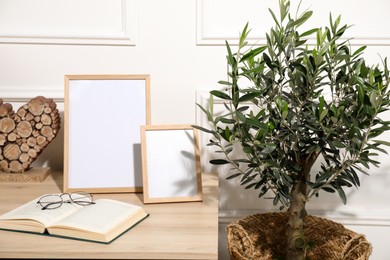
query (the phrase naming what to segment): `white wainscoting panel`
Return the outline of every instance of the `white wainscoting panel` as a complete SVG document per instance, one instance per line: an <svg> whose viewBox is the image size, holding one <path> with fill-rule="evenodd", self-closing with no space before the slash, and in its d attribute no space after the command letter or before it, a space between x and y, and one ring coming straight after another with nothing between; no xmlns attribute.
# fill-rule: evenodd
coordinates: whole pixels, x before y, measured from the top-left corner
<svg viewBox="0 0 390 260"><path fill-rule="evenodd" d="M278 1L269 1L247 0L238 1L234 0L197 0L197 45L224 45L226 39L231 44L238 44L239 33L243 30L246 23L249 22L249 28L254 28L249 35L248 42L263 44L265 43L265 35L274 24L273 18L267 8L272 9L278 18ZM355 45L390 45L390 34L388 24L388 13L390 9L390 1L386 0L376 0L369 3L365 1L345 0L341 1L337 0L320 1L312 0L303 0L300 9L302 11L307 9L315 11L313 15L307 24L302 29L302 33L307 29L329 26L329 14L332 13L334 21L341 13L341 25L347 24L352 26L347 32L344 39L353 37L351 43ZM291 12L294 15L298 4L301 1L292 1Z"/></svg>
<svg viewBox="0 0 390 260"><path fill-rule="evenodd" d="M0 43L46 44L96 45L136 45L137 25L137 0L86 0L82 1L72 0L62 1L40 0L33 1L25 0L3 0L0 4Z"/></svg>

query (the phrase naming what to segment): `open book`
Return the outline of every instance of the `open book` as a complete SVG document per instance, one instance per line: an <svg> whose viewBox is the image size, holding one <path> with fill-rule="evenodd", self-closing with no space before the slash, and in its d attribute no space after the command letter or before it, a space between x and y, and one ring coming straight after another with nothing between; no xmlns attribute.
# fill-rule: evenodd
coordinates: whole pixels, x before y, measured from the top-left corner
<svg viewBox="0 0 390 260"><path fill-rule="evenodd" d="M76 204L65 203L60 207L56 209L46 210L42 210L42 208L37 202L39 198L34 200L19 207L0 216L0 229L43 234L54 236L78 239L108 244L134 226L146 218L148 215L142 207L114 200L106 199L95 200L95 204L83 207Z"/></svg>

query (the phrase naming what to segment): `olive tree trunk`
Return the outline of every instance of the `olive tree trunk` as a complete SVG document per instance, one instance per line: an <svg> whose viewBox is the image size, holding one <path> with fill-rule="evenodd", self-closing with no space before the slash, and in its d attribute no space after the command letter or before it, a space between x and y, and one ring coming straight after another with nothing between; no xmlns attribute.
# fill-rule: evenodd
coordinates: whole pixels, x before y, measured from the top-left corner
<svg viewBox="0 0 390 260"><path fill-rule="evenodd" d="M291 197L290 206L288 210L289 217L287 227L287 245L286 260L304 260L306 257L307 241L304 235L305 223L305 218L307 214L305 207L307 200L307 183L310 179L310 172L312 167L318 156L318 154L312 154L303 162L301 174L296 179L293 185L291 192Z"/></svg>
<svg viewBox="0 0 390 260"><path fill-rule="evenodd" d="M286 260L301 260L305 259L306 240L304 236L305 218L307 214L305 209L306 199L305 192L304 192L306 184L302 181L299 181L294 184L291 194L292 198L290 204L289 211L288 209L289 217L287 227L287 249Z"/></svg>

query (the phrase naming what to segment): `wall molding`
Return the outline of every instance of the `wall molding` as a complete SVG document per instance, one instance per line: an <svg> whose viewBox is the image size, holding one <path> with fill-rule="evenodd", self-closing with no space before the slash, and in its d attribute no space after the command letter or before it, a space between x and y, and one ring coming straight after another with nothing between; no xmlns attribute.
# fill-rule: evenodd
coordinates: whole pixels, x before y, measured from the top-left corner
<svg viewBox="0 0 390 260"><path fill-rule="evenodd" d="M366 212L360 211L344 211L340 210L336 211L311 210L307 210L308 214L328 219L344 225L348 225L371 226L379 226L390 227L390 212L389 210L377 212L375 211ZM222 224L227 224L237 220L253 214L270 212L263 209L237 209L233 210L223 209L219 209L219 222Z"/></svg>
<svg viewBox="0 0 390 260"><path fill-rule="evenodd" d="M212 27L219 26L216 24L206 23L205 18L207 12L205 2L208 1L213 1L211 0L196 0L196 42L198 46L225 46L225 41L228 41L230 45L238 45L239 39L238 32L233 32L238 35L233 37L230 35L225 34L223 35L215 35L206 31L208 26ZM377 35L373 36L365 35L360 35L349 40L352 46L358 45L357 46L365 45L370 46L390 46L390 36ZM266 38L262 36L255 36L250 34L248 38L247 37L248 44L261 45L266 44ZM310 45L315 43L315 37L309 38L308 43ZM341 38L339 42L350 39L348 38ZM231 18L234 19L235 17Z"/></svg>
<svg viewBox="0 0 390 260"><path fill-rule="evenodd" d="M2 93L0 97L6 102L27 102L33 98L37 96L44 96L47 98L52 98L56 102L64 103L64 92L63 88L54 87L30 86L28 87L12 87L14 88L8 87L0 87L0 92Z"/></svg>
<svg viewBox="0 0 390 260"><path fill-rule="evenodd" d="M138 13L138 0L121 0L121 11L119 15L121 16L121 30L119 31L93 33L83 32L77 32L73 33L63 32L54 33L50 32L42 32L42 30L37 29L35 30L30 28L25 31L21 31L5 32L0 30L0 43L15 44L42 44L65 45L112 45L135 46L136 44Z"/></svg>
<svg viewBox="0 0 390 260"><path fill-rule="evenodd" d="M232 37L228 35L224 35L223 37L210 34L206 33L205 26L209 26L205 22L205 7L204 2L207 0L196 0L196 42L197 46L225 46L225 41L228 41L232 45L238 45L239 37ZM249 44L264 44L266 41L265 37L254 37L250 36L247 38Z"/></svg>

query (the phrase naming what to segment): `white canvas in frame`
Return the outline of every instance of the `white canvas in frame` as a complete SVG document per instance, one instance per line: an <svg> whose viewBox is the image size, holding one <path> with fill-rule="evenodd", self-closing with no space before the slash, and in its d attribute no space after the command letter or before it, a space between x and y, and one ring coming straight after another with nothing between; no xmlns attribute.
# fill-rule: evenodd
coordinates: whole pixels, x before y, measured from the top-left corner
<svg viewBox="0 0 390 260"><path fill-rule="evenodd" d="M182 202L187 201L202 201L202 187L198 143L197 130L188 125L164 125L162 126L143 126L141 130L143 173L144 203Z"/></svg>
<svg viewBox="0 0 390 260"><path fill-rule="evenodd" d="M64 192L81 190L92 192L137 192L142 191L142 174L141 143L139 130L140 126L150 123L149 84L149 75L66 75L65 80L65 115L64 172Z"/></svg>

